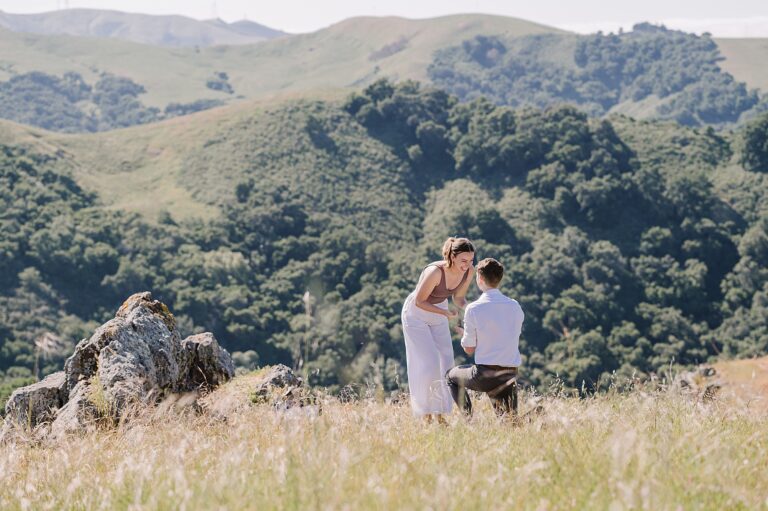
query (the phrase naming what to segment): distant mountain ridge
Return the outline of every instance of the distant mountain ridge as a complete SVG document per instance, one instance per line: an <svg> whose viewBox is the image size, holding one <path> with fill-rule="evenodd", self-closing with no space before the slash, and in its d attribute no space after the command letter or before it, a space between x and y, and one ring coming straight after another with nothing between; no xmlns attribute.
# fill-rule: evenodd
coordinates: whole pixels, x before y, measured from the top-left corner
<svg viewBox="0 0 768 511"><path fill-rule="evenodd" d="M353 88L368 84L379 78L427 80L427 68L435 51L481 34L498 34L509 37L541 33L562 33L557 29L518 19L486 15L456 15L422 20L413 20L395 17L377 18L351 18L313 33L292 35L250 45L229 45L195 49L148 46L114 38L100 40L96 45L91 38L61 35L46 35L14 32L0 27L0 80L6 80L16 75L36 71L60 76L67 72L77 72L89 83L95 83L104 72L128 78L147 88L142 100L147 106L163 108L170 103L188 103L202 99L270 98L279 95L300 95L310 91L334 91L343 95ZM216 71L227 73L234 95L209 88L207 83Z"/></svg>
<svg viewBox="0 0 768 511"><path fill-rule="evenodd" d="M0 12L0 26L16 32L50 35L67 35L87 37L115 38L145 44L169 47L204 47L222 45L236 45L257 43L286 35L286 33L248 20L229 23L219 19L201 21L178 15L151 15L92 9L69 9L36 14L13 14Z"/></svg>
<svg viewBox="0 0 768 511"><path fill-rule="evenodd" d="M463 99L483 96L500 104L545 106L563 102L579 105L594 115L619 112L637 118L672 118L689 125L725 125L745 121L768 108L768 76L757 63L768 53L764 40L715 40L647 24L646 30L635 33L580 35L515 18L477 14L464 14L417 20L394 17L353 17L312 33L289 35L253 44L232 44L183 48L143 44L108 36L103 38L14 32L0 25L0 117L45 128L67 131L114 129L117 118L123 127L128 118L147 122L247 99L271 100L315 94L340 98L383 77L396 81L412 79L442 87ZM137 101L107 101L119 109L112 115L97 115L62 83L80 83L93 88L108 74L134 83L120 97L132 96ZM175 19L248 35L259 27L247 21L230 24L220 21L198 22L183 17L148 17L151 21ZM47 120L38 113L42 104L49 111ZM156 114L136 117L143 107Z"/></svg>

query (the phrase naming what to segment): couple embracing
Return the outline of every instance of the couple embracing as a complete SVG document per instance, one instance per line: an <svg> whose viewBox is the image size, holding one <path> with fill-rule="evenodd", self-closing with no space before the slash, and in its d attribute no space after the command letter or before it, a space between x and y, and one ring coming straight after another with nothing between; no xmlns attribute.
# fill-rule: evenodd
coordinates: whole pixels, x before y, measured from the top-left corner
<svg viewBox="0 0 768 511"><path fill-rule="evenodd" d="M521 362L518 344L524 316L518 302L505 296L497 289L503 276L503 266L496 259L482 259L474 269L475 246L468 239L451 237L445 242L442 252L443 260L432 263L423 270L415 290L406 298L401 315L406 346L407 368L412 410L415 415L442 421L445 414L450 414L453 401L467 414L471 414L471 402L466 389L487 393L498 415L517 412L517 369ZM475 358L475 364L455 366L449 321L459 315L448 307L449 297L459 309L464 309L464 328L457 327L464 351ZM466 296L475 272L477 285L483 294L475 301L467 305Z"/></svg>

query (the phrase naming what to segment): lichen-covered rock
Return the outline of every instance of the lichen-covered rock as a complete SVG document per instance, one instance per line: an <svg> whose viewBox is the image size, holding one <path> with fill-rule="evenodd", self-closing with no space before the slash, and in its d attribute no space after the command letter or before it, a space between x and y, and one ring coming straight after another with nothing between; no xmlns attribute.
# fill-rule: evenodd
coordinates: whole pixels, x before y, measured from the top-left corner
<svg viewBox="0 0 768 511"><path fill-rule="evenodd" d="M121 306L115 318L98 328L91 338L80 342L77 346L74 354L64 363L68 389L72 389L79 383L97 376L104 390L105 396L115 413L120 414L131 403L144 403L152 393L153 389L175 389L179 382L180 374L178 360L181 354L181 341L172 316L166 306L152 298L149 292L134 294Z"/></svg>
<svg viewBox="0 0 768 511"><path fill-rule="evenodd" d="M202 387L213 388L233 378L235 373L234 365L230 354L219 345L213 334L207 332L185 338L181 343L181 361L182 371L179 381L178 389L187 391Z"/></svg>
<svg viewBox="0 0 768 511"><path fill-rule="evenodd" d="M50 433L55 438L62 438L68 434L82 431L94 426L101 415L101 413L94 401L93 396L93 390L89 381L83 380L76 384L69 394L69 399L65 405L56 413L55 419L52 423Z"/></svg>
<svg viewBox="0 0 768 511"><path fill-rule="evenodd" d="M5 407L6 421L12 421L17 424L32 429L44 422L50 421L53 417L56 410L66 403L67 395L64 372L58 372L50 375L41 381L31 385L17 389L11 395Z"/></svg>

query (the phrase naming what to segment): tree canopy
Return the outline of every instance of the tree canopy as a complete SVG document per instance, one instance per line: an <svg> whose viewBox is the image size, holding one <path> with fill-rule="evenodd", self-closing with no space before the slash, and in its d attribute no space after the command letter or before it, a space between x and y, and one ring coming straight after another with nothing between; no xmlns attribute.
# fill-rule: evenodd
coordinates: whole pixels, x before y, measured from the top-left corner
<svg viewBox="0 0 768 511"><path fill-rule="evenodd" d="M447 235L468 235L477 244L479 257L494 256L507 267L501 290L519 300L527 314L521 344L527 381L543 387L557 376L573 387L595 388L612 376L641 377L677 366L704 362L717 355L750 356L768 350L768 208L748 194L766 195L763 174L742 169L720 177L732 153L729 140L711 131L617 119L594 119L570 106L516 109L480 99L462 103L448 93L409 82L378 81L341 104L297 101L249 123L266 122L263 140L248 123L237 127L230 142L218 142L222 165L243 169L207 190L210 202L221 205L222 215L213 221L178 221L168 212L153 222L133 214L104 209L69 176L53 170L51 156L5 146L0 156L0 362L8 386L56 369L74 343L112 315L125 296L148 289L171 307L184 334L209 329L244 364L285 362L301 368L313 383L335 387L368 381L393 390L405 381L404 350L398 312L424 265L439 257L440 245ZM61 338L68 348L43 354L34 341L48 332Z"/></svg>

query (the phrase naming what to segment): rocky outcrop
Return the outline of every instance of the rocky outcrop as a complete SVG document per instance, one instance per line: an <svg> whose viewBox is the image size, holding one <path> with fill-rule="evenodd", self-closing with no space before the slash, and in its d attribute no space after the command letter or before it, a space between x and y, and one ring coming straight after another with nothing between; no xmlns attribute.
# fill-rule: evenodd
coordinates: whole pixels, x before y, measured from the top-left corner
<svg viewBox="0 0 768 511"><path fill-rule="evenodd" d="M229 353L220 346L212 334L207 333L195 335L181 340L174 317L164 304L152 298L149 292L134 294L122 305L113 319L99 327L89 339L84 339L76 346L74 354L66 361L64 372L55 374L36 384L17 390L8 402L6 424L27 428L51 422L51 432L57 436L83 429L100 420L108 422L123 418L130 409L154 403L164 394L188 391L202 388L211 389L234 377L234 367Z"/></svg>
<svg viewBox="0 0 768 511"><path fill-rule="evenodd" d="M62 406L66 400L65 372L58 372L48 376L40 382L15 390L10 397L5 407L5 416L7 421L12 421L18 424L22 424L31 429L42 423L52 420L56 410Z"/></svg>

